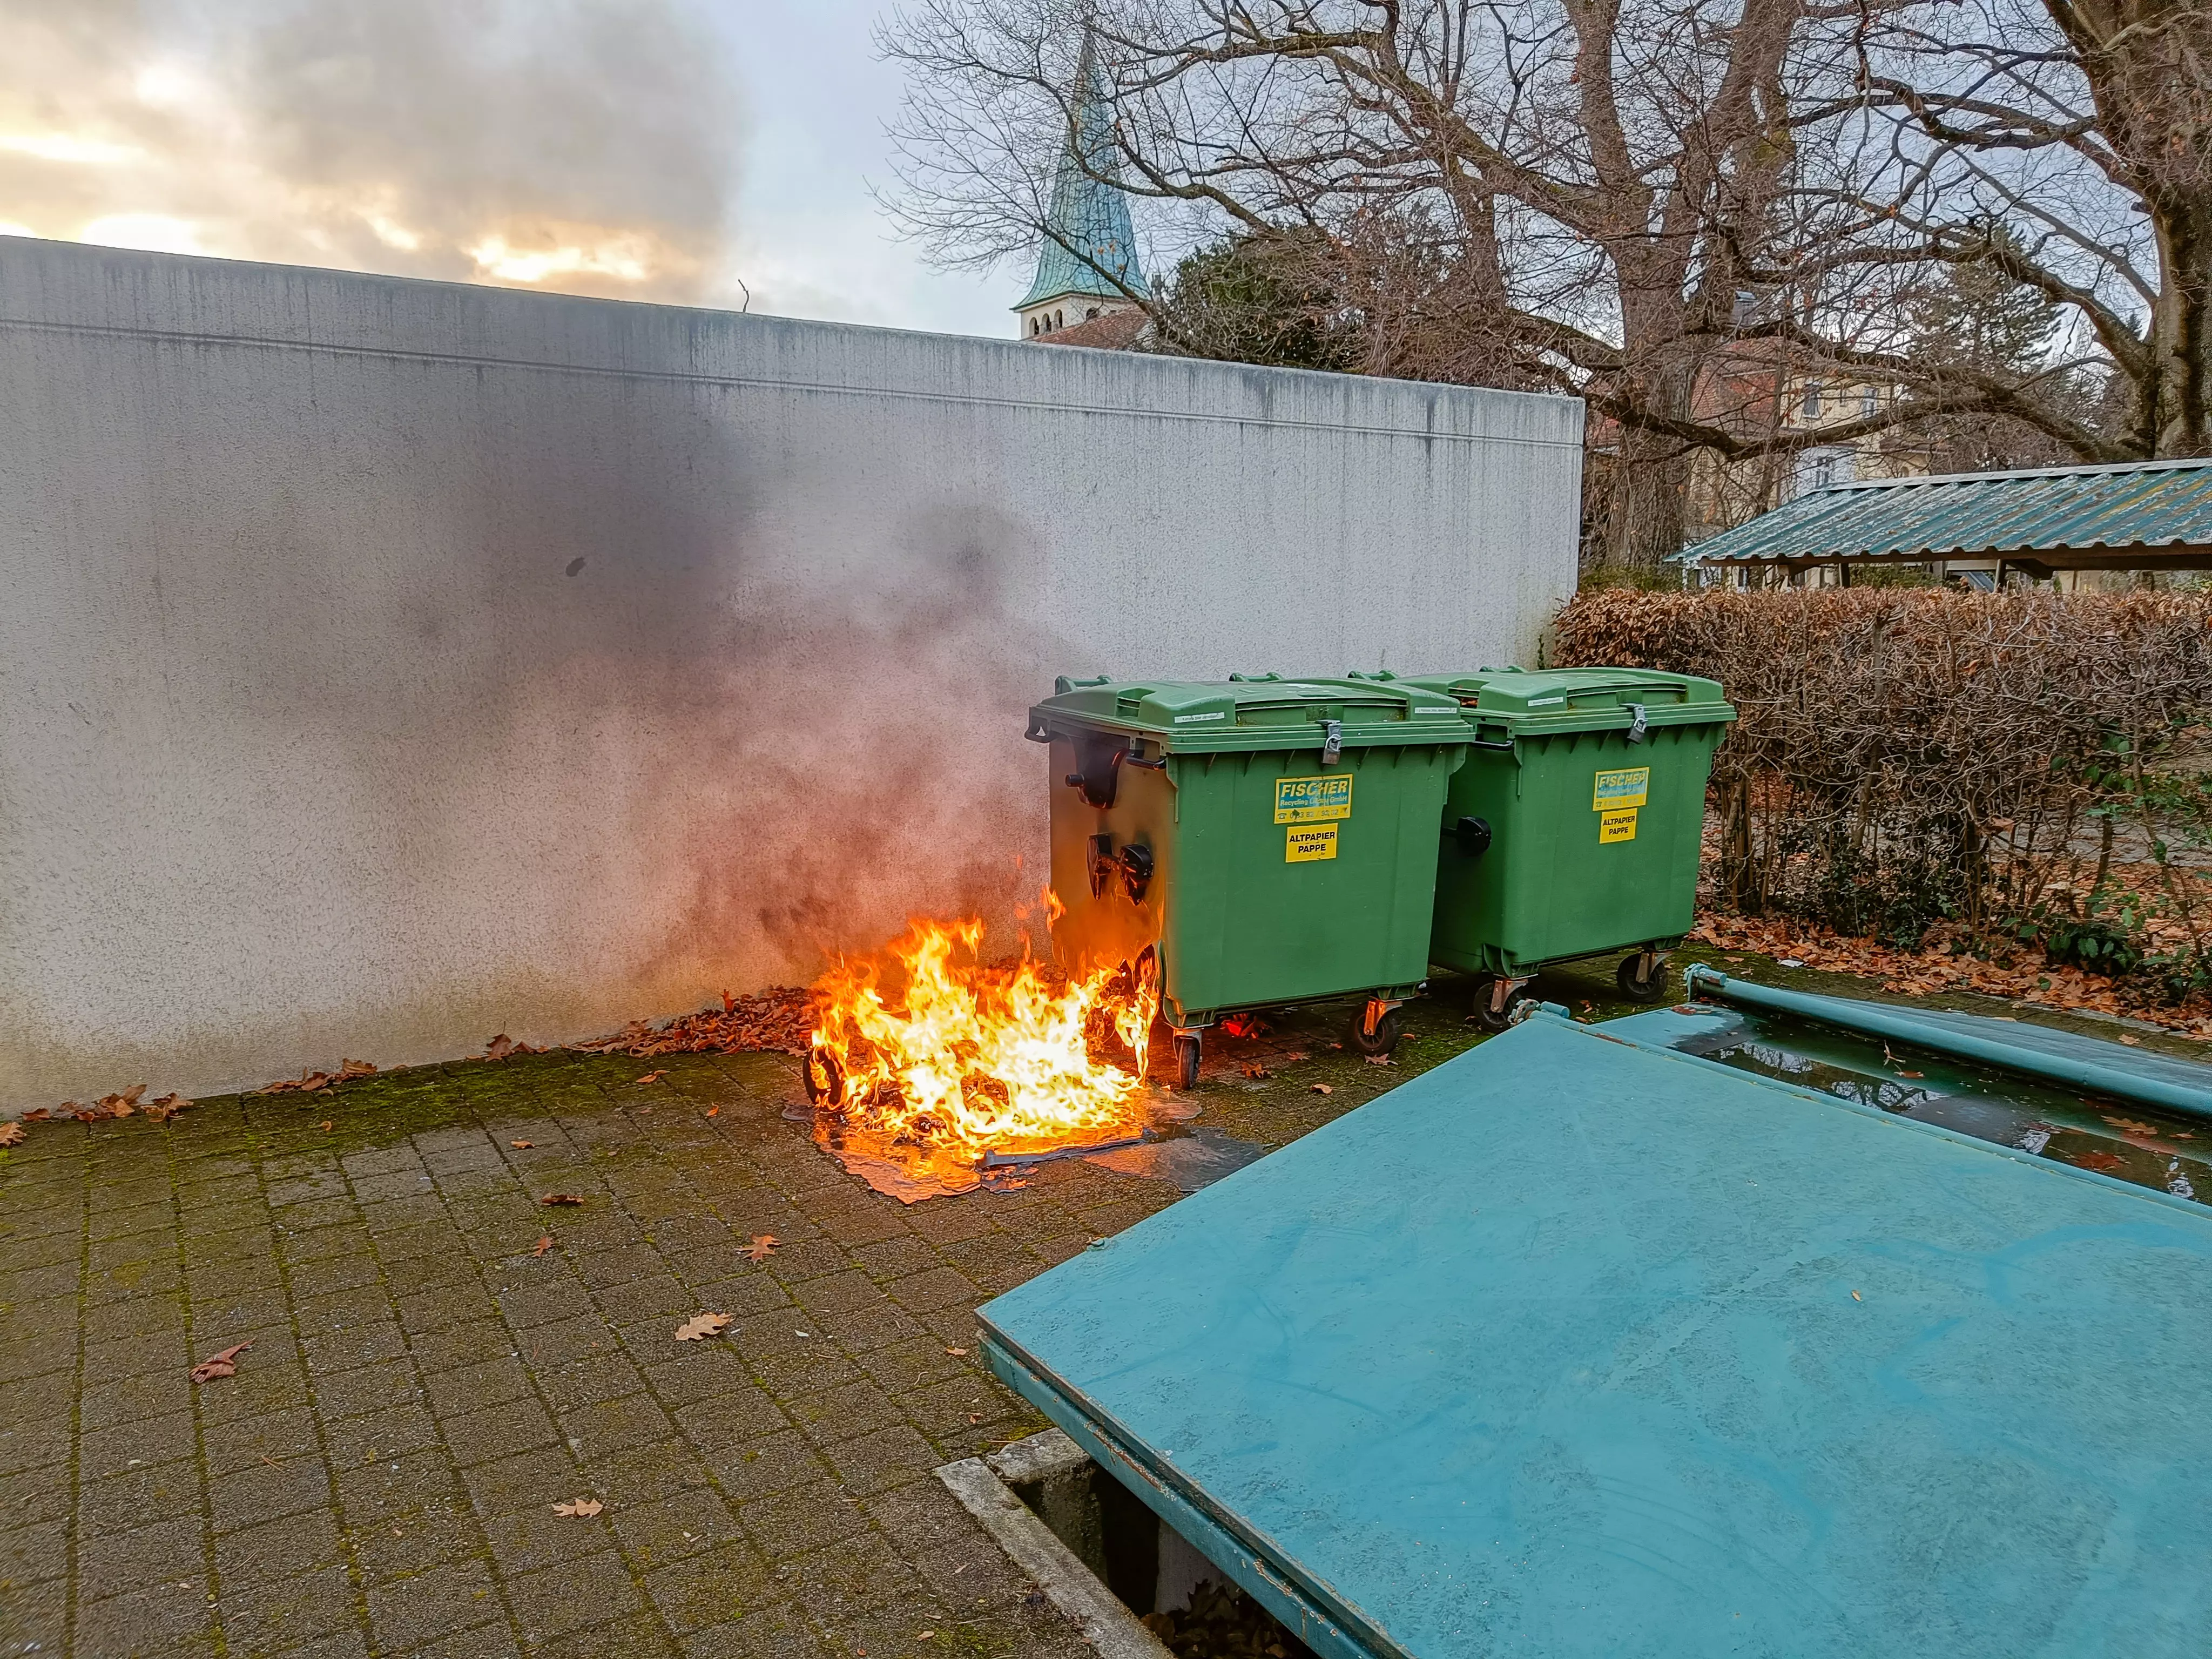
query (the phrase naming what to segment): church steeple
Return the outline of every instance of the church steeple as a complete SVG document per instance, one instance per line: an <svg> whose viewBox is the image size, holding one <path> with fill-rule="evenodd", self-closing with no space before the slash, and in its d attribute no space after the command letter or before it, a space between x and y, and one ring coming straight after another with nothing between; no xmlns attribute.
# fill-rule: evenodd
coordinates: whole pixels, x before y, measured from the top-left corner
<svg viewBox="0 0 2212 1659"><path fill-rule="evenodd" d="M1035 280L1017 307L1024 338L1036 337L1092 318L1134 308L1127 293L1105 273L1109 272L1131 291L1148 292L1137 258L1127 198L1116 183L1118 165L1111 115L1087 44L1079 66L1074 93L1074 133L1059 167Z"/></svg>

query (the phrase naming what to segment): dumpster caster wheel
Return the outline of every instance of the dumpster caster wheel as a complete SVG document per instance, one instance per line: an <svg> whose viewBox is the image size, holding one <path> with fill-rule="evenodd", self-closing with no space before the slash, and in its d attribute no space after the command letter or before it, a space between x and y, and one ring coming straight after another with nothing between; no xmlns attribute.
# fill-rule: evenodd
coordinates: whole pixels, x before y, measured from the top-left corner
<svg viewBox="0 0 2212 1659"><path fill-rule="evenodd" d="M1174 1036L1176 1086L1179 1091L1188 1091L1196 1088L1200 1079L1202 1039L1198 1032L1176 1032Z"/></svg>
<svg viewBox="0 0 2212 1659"><path fill-rule="evenodd" d="M1632 1000L1646 1003L1663 1001L1668 994L1668 979L1663 963L1650 953L1639 953L1623 959L1616 969L1616 982L1622 994Z"/></svg>
<svg viewBox="0 0 2212 1659"><path fill-rule="evenodd" d="M1476 982L1468 1018L1478 1029L1491 1034L1502 1033L1515 1025L1520 1004L1527 1000L1517 984L1487 975Z"/></svg>
<svg viewBox="0 0 2212 1659"><path fill-rule="evenodd" d="M1349 1042L1352 1048L1364 1056L1386 1056L1393 1051L1401 1035L1401 1023L1395 1007L1386 1009L1370 1021L1369 1009L1364 1008L1354 1013L1349 1025Z"/></svg>

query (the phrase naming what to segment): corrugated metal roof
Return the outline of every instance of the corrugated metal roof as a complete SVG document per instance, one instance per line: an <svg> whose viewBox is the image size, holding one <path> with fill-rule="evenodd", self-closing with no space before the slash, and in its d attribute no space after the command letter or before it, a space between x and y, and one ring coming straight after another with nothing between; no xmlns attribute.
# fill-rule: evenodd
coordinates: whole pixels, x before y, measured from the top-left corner
<svg viewBox="0 0 2212 1659"><path fill-rule="evenodd" d="M1683 550L1684 562L1814 561L1858 558L2044 558L2074 551L2212 546L2212 459L2002 472L1926 476L1852 483L1812 490L1772 512Z"/></svg>

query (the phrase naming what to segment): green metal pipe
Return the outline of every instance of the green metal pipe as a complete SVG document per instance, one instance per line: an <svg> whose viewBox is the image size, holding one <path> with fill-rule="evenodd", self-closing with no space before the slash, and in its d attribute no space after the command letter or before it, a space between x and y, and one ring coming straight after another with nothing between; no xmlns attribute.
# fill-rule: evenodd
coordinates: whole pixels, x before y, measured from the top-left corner
<svg viewBox="0 0 2212 1659"><path fill-rule="evenodd" d="M2212 1089L2194 1088L2084 1059L2075 1059L1973 1036L1918 1019L1890 1006L1800 993L1739 981L1701 963L1691 965L1686 976L1688 994L1720 999L1753 1007L1794 1015L1956 1058L1973 1060L2087 1091L2139 1102L2212 1121Z"/></svg>

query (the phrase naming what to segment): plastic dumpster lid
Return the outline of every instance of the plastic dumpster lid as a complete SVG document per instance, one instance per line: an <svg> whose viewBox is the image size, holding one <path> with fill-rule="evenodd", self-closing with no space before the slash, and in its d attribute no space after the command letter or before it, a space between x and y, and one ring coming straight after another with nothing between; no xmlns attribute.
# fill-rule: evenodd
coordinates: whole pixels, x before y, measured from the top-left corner
<svg viewBox="0 0 2212 1659"><path fill-rule="evenodd" d="M1646 726L1727 723L1737 717L1717 681L1662 671L1613 667L1577 667L1529 672L1510 667L1400 677L1385 671L1358 677L1370 684L1418 687L1450 696L1474 715L1500 719L1527 733L1616 729L1634 725L1634 708L1642 708Z"/></svg>
<svg viewBox="0 0 2212 1659"><path fill-rule="evenodd" d="M1929 1651L1931 1630L1954 1659L2037 1651L2196 1656L2212 1612L2212 1510L2201 1496L2212 1446L2204 1354L2212 1217L2185 1201L1540 1013L979 1309L993 1364L1079 1441L1093 1442L1195 1513L1257 1569L1234 1575L1262 1600L1287 1585L1371 1655L1433 1659L1480 1653L1694 1659L1727 1653L1835 1659Z"/></svg>
<svg viewBox="0 0 2212 1659"><path fill-rule="evenodd" d="M1031 708L1028 736L1037 742L1098 730L1155 742L1165 752L1185 753L1319 749L1326 744L1334 721L1342 748L1468 743L1471 737L1457 699L1424 687L1352 678L1287 678L1268 673L1216 682L1079 680L1060 678L1055 696Z"/></svg>

